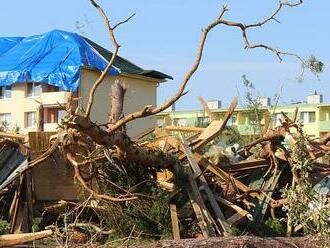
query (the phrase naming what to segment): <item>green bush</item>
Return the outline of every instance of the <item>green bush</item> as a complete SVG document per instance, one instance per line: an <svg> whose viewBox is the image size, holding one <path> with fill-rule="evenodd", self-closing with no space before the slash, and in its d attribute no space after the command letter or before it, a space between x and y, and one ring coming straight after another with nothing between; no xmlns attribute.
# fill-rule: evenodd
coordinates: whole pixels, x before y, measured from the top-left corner
<svg viewBox="0 0 330 248"><path fill-rule="evenodd" d="M9 223L7 221L3 220L0 219L0 235L7 234L9 231Z"/></svg>

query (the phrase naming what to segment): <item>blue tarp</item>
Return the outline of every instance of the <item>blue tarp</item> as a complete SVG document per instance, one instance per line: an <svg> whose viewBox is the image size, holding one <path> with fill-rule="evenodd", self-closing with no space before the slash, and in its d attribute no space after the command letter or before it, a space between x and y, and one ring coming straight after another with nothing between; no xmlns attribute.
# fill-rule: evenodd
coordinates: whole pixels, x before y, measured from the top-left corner
<svg viewBox="0 0 330 248"><path fill-rule="evenodd" d="M55 30L44 34L27 37L20 37L0 38L0 86L8 86L15 83L34 82L46 83L54 86L58 86L61 90L75 92L78 88L80 77L80 70L82 66L86 66L101 71L106 67L107 63L106 59L101 56L84 38L77 34L58 30ZM109 75L116 75L120 72L115 68L111 68Z"/></svg>

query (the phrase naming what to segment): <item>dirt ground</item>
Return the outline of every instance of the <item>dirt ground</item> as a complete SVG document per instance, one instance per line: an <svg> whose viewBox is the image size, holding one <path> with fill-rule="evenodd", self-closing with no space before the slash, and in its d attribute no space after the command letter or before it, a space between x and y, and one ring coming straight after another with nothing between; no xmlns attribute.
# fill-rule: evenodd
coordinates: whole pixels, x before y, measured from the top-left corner
<svg viewBox="0 0 330 248"><path fill-rule="evenodd" d="M139 248L168 248L172 247L185 248L250 248L283 248L287 247L294 248L310 248L321 247L323 248L330 247L330 239L310 237L303 237L285 238L283 237L265 238L249 236L239 236L237 237L233 237L213 238L200 240L196 239L189 239L176 241L172 240L165 241L161 241L151 244L143 246L139 246Z"/></svg>

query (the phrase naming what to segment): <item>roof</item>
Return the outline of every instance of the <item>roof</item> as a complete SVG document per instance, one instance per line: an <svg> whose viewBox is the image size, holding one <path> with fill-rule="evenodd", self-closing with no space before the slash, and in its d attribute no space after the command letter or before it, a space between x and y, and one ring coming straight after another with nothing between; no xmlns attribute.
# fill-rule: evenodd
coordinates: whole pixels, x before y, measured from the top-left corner
<svg viewBox="0 0 330 248"><path fill-rule="evenodd" d="M54 30L44 34L27 37L0 37L0 86L7 86L15 83L34 82L45 83L59 87L62 90L74 92L78 89L80 78L81 68L86 67L101 71L103 71L112 55L112 53L90 40L75 33L58 30ZM158 71L150 70L145 70L118 56L113 66L108 73L111 75L117 75L120 73L136 74L159 79L170 79L171 77Z"/></svg>
<svg viewBox="0 0 330 248"><path fill-rule="evenodd" d="M161 72L154 70L146 70L134 64L128 60L123 58L119 56L117 56L114 63L114 66L119 69L123 73L131 74L135 74L153 78L160 79L172 79L174 78L170 76ZM112 57L113 53L104 48L91 40L85 37L83 38L91 45L105 58L109 61Z"/></svg>
<svg viewBox="0 0 330 248"><path fill-rule="evenodd" d="M10 183L16 178L19 176L21 170L27 166L28 165L27 158L21 154L17 147L12 147L5 145L3 145L0 149L0 190L4 189Z"/></svg>

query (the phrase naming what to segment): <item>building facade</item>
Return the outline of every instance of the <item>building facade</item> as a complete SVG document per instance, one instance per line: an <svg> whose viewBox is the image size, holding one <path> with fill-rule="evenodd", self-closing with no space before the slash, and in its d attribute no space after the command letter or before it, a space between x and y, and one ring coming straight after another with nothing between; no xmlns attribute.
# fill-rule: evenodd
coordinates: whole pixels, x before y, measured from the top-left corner
<svg viewBox="0 0 330 248"><path fill-rule="evenodd" d="M285 113L290 119L293 115L297 107L298 109L298 117L303 126L305 133L311 137L317 138L322 136L328 132L330 132L330 103L324 103L321 101L316 102L313 98L314 103L303 103L278 106L262 106L258 107L259 121L256 121L256 116L255 112L248 108L237 108L228 122L228 126L235 126L241 135L246 138L255 136L260 134L260 130L263 131L266 119L271 119L270 124L272 128L280 124L281 112ZM209 123L209 119L205 111L199 110L194 110L190 111L169 111L163 112L157 115L158 126L174 125L177 126L204 126ZM220 109L210 109L219 120L222 120L227 110L228 109L222 108Z"/></svg>
<svg viewBox="0 0 330 248"><path fill-rule="evenodd" d="M112 57L112 53L90 40L77 34L58 30L54 30L45 34L29 37L22 37L0 38L0 122L2 131L11 131L25 133L38 130L45 131L56 131L65 113L63 107L67 102L69 94L73 93L78 100L78 105L84 110L88 100L90 89ZM156 106L157 88L158 84L172 77L157 71L144 69L117 55L113 66L104 80L95 93L95 100L91 112L91 120L99 124L107 124L111 107L111 87L115 80L119 79L127 88L124 104L124 114L140 110L149 105ZM127 130L129 135L134 136L156 125L156 117L150 117L128 123Z"/></svg>

